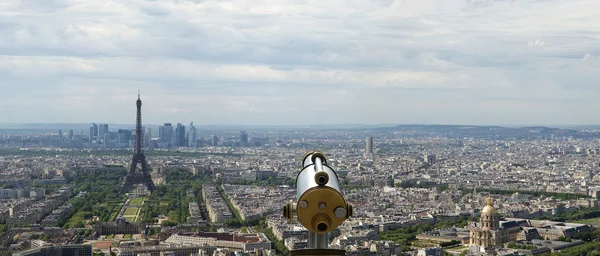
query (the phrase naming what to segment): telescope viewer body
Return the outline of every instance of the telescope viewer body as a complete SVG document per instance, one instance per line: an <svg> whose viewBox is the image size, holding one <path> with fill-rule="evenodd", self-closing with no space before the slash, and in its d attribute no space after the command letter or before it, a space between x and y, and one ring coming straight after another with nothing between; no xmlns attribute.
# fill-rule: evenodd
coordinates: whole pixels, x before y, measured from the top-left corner
<svg viewBox="0 0 600 256"><path fill-rule="evenodd" d="M327 161L325 157L321 152L314 151L306 153L302 161L303 168L299 173L296 180L297 193L296 196L297 204L290 200L283 208L283 215L290 221L294 221L294 212L299 222L310 231L319 235L324 235L334 230L352 215L352 207L346 201L342 195L339 186L339 180L335 171L327 165ZM319 248L327 248L326 244L315 246Z"/></svg>

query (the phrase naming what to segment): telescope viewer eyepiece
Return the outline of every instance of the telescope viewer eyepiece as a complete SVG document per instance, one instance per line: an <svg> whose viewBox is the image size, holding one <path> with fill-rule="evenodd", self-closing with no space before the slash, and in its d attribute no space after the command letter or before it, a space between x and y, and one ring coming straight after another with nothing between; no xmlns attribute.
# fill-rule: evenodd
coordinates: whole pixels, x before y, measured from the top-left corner
<svg viewBox="0 0 600 256"><path fill-rule="evenodd" d="M293 221L295 214L302 225L310 231L319 234L326 234L336 229L344 221L352 215L352 208L343 197L339 185L339 180L335 171L328 165L324 154L318 151L311 151L304 155L302 162L303 169L299 172L296 180L297 194L296 196L297 204L290 200L283 208L283 214L289 221Z"/></svg>
<svg viewBox="0 0 600 256"><path fill-rule="evenodd" d="M329 175L326 173L328 172L319 172L315 174L315 182L320 186L325 186L329 181Z"/></svg>

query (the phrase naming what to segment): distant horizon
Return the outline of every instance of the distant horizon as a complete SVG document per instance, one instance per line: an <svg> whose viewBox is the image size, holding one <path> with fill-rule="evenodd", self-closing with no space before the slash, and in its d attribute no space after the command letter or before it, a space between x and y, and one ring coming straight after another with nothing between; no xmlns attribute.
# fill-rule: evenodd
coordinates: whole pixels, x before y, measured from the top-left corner
<svg viewBox="0 0 600 256"><path fill-rule="evenodd" d="M488 127L522 128L529 127L566 128L600 127L600 124L462 124L458 123L454 124L434 123L386 123L378 124L356 123L322 124L234 124L219 123L209 124L202 124L194 123L194 127L203 128L201 127L222 128L274 128L300 128L304 127L311 128L317 128L321 127L328 128L384 128L402 126L465 126ZM59 123L35 123L0 123L0 129L56 129L60 127L77 126L81 126L90 127L92 123L101 124L108 124L110 129L111 126L122 127L135 127L135 123L128 124L124 123L96 122ZM165 123L151 123L142 125L147 126L161 126ZM190 122L169 122L174 124L181 123L188 128Z"/></svg>

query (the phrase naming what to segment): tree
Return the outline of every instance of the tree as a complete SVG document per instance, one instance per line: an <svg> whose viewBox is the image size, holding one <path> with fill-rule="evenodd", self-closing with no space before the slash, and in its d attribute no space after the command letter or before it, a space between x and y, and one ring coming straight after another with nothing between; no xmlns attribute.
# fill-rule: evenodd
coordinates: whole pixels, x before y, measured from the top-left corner
<svg viewBox="0 0 600 256"><path fill-rule="evenodd" d="M82 221L78 221L74 226L74 228L84 228L85 226L83 222Z"/></svg>
<svg viewBox="0 0 600 256"><path fill-rule="evenodd" d="M453 241L445 242L440 243L440 246L443 247L447 247L457 245L461 243L462 242L455 240L451 240Z"/></svg>

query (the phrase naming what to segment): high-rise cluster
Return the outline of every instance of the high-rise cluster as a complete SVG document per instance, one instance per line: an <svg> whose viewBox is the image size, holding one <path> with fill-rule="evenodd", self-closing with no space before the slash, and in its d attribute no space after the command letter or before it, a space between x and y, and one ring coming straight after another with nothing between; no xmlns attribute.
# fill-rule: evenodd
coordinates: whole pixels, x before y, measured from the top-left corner
<svg viewBox="0 0 600 256"><path fill-rule="evenodd" d="M109 131L109 124L100 124L92 123L92 125L89 129L89 142L93 144L98 144L105 148L127 148L133 146L136 140L136 129L119 129L115 131ZM143 145L150 145L151 139L151 129L149 128L142 127L142 131Z"/></svg>
<svg viewBox="0 0 600 256"><path fill-rule="evenodd" d="M186 128L183 124L179 123L176 124L175 129L172 125L172 123L164 123L164 125L159 127L158 139L156 142L156 147L184 147L188 146L193 147L197 146L197 130L194 126L192 121L190 124L189 130L186 133Z"/></svg>

